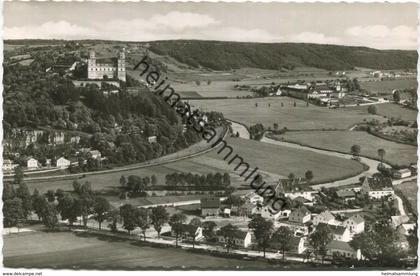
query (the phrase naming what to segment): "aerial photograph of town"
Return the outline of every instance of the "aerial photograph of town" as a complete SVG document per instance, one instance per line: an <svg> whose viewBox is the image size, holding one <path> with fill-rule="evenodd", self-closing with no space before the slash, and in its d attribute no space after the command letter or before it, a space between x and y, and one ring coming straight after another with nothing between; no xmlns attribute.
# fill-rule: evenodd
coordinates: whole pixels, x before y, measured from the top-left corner
<svg viewBox="0 0 420 276"><path fill-rule="evenodd" d="M416 271L418 262L417 161L417 28L417 3L388 3L196 2L68 2L8 1L3 3L3 71L2 210L3 268L11 274L26 270L53 275L65 269L78 273L88 270L148 271L153 270L332 271Z"/></svg>

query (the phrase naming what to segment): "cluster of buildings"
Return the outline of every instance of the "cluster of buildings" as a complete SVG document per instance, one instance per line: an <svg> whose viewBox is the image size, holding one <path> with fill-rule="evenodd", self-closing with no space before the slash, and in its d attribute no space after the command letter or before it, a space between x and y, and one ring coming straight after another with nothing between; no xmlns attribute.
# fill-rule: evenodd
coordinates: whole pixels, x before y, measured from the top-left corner
<svg viewBox="0 0 420 276"><path fill-rule="evenodd" d="M310 99L319 100L321 104L326 104L337 103L339 99L343 98L348 91L340 79L335 81L325 82L319 82L299 84L291 84L280 86L279 91L280 95L287 95L292 97L307 100L305 99Z"/></svg>
<svg viewBox="0 0 420 276"><path fill-rule="evenodd" d="M293 208L285 209L273 214L268 206L264 206L264 198L254 192L241 197L243 201L240 206L223 204L218 197L207 197L201 199L201 217L207 217L211 216L224 217L238 216L245 217L251 217L257 215L272 221L275 228L284 226L290 229L294 235L292 243L294 248L289 253L304 254L307 250L311 251L308 240L310 235L321 225L328 225L333 235L333 240L327 245L327 255L332 256L338 255L347 258L363 259L362 252L358 249L352 248L349 243L355 235L366 231L365 218L358 212L346 212L326 210L319 213L311 212L319 199L319 192L309 188L297 190L286 190L280 182L276 187L276 192L281 192L284 196L297 203ZM379 181L373 178L365 177L358 186L336 191L336 196L346 202L356 199L357 195L364 195L373 200L388 198L393 198L394 192L391 181ZM391 217L391 224L401 237L401 248L408 248L408 243L404 241L410 230L416 226L409 222L409 218L404 215ZM240 229L235 234L235 246L242 248L250 247L255 243L253 233L248 229ZM220 232L216 231L217 241L223 245L226 241ZM271 245L271 250L276 249L275 245ZM205 239L201 235L197 240Z"/></svg>
<svg viewBox="0 0 420 276"><path fill-rule="evenodd" d="M55 160L50 159L46 159L43 163L31 156L24 159L24 170L29 172L34 171L46 170L53 169L58 169L63 170L68 168L72 165L78 166L79 162L75 160L67 159L62 156ZM15 169L20 165L15 163L9 159L4 159L2 169L4 174L13 174ZM85 149L83 152L90 158L97 160L101 160L105 159L101 156L101 151L95 150ZM84 160L85 165L86 164L87 160Z"/></svg>

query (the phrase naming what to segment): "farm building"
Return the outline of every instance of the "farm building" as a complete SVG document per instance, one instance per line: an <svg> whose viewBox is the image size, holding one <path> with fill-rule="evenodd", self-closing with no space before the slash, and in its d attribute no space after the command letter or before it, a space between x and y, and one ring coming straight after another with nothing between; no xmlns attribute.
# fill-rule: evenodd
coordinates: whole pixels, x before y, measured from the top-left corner
<svg viewBox="0 0 420 276"><path fill-rule="evenodd" d="M246 248L250 246L252 241L252 237L250 232L240 231L242 230L235 230L233 234L233 238L232 242L235 247ZM226 243L226 237L222 235L220 231L218 231L216 235L219 243Z"/></svg>
<svg viewBox="0 0 420 276"><path fill-rule="evenodd" d="M221 205L220 200L218 197L205 197L207 198L203 198L200 200L201 206L201 215L204 216L217 216L219 213Z"/></svg>

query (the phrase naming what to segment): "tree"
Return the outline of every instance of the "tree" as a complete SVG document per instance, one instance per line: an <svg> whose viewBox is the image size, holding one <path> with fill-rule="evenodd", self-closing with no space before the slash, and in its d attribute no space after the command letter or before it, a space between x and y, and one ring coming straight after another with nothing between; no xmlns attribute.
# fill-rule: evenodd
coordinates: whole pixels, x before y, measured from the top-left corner
<svg viewBox="0 0 420 276"><path fill-rule="evenodd" d="M32 201L31 196L29 190L27 186L24 182L21 182L16 190L16 196L21 199L25 217L27 217L30 213L32 209Z"/></svg>
<svg viewBox="0 0 420 276"><path fill-rule="evenodd" d="M126 204L120 207L120 214L123 221L123 228L128 231L129 236L131 232L131 231L135 229L137 226L137 209L130 204Z"/></svg>
<svg viewBox="0 0 420 276"><path fill-rule="evenodd" d="M77 217L79 216L81 212L81 208L79 204L78 199L73 196L69 194L67 194L62 198L60 199L58 204L57 207L60 213L62 220L68 220L70 226L74 224L73 223L77 221Z"/></svg>
<svg viewBox="0 0 420 276"><path fill-rule="evenodd" d="M293 106L296 107L297 105L296 101L295 100Z"/></svg>
<svg viewBox="0 0 420 276"><path fill-rule="evenodd" d="M305 176L306 179L309 183L313 178L314 176L312 171L311 170L307 170L309 171L306 171Z"/></svg>
<svg viewBox="0 0 420 276"><path fill-rule="evenodd" d="M273 124L273 128L276 132L277 131L279 127L280 126L276 123Z"/></svg>
<svg viewBox="0 0 420 276"><path fill-rule="evenodd" d="M219 233L224 237L225 243L227 250L228 254L231 247L234 243L233 241L236 235L237 230L238 232L238 227L229 223L230 224L224 225L226 226L221 227Z"/></svg>
<svg viewBox="0 0 420 276"><path fill-rule="evenodd" d="M34 211L37 215L39 220L41 220L42 214L42 213L44 210L46 202L46 197L42 195L40 195L38 190L35 188L33 193L31 197L32 202L32 206Z"/></svg>
<svg viewBox="0 0 420 276"><path fill-rule="evenodd" d="M143 232L144 241L146 241L146 232L149 227L150 229L150 223L149 210L145 208L141 208L137 210L137 225L141 230L142 234Z"/></svg>
<svg viewBox="0 0 420 276"><path fill-rule="evenodd" d="M151 183L154 187L157 183L157 179L155 175L152 175L151 178Z"/></svg>
<svg viewBox="0 0 420 276"><path fill-rule="evenodd" d="M258 216L256 217L255 217L250 221L248 225L249 229L253 230L258 246L258 247L263 249L263 253L264 259L266 254L266 249L269 245L270 240L273 232L273 222L269 220L267 220L259 216Z"/></svg>
<svg viewBox="0 0 420 276"><path fill-rule="evenodd" d="M386 153L385 149L378 149L378 155L381 161L381 164L383 164L383 160Z"/></svg>
<svg viewBox="0 0 420 276"><path fill-rule="evenodd" d="M180 213L176 213L172 215L169 220L169 223L173 232L174 232L176 240L176 246L178 246L178 239L181 234L182 234L183 230L183 224L184 224L186 220L186 216L184 214Z"/></svg>
<svg viewBox="0 0 420 276"><path fill-rule="evenodd" d="M201 221L199 218L194 218L189 222L190 227L188 227L188 234L192 239L193 248L195 248L195 246L196 232L198 227L201 227L202 222Z"/></svg>
<svg viewBox="0 0 420 276"><path fill-rule="evenodd" d="M401 99L400 94L401 93L397 90L396 89L393 93L393 99L395 103L399 103Z"/></svg>
<svg viewBox="0 0 420 276"><path fill-rule="evenodd" d="M210 79L209 81L208 79L207 84L210 85L212 81Z"/></svg>
<svg viewBox="0 0 420 276"><path fill-rule="evenodd" d="M23 170L20 166L16 166L18 167L15 167L14 172L14 184L21 184L23 182L24 176Z"/></svg>
<svg viewBox="0 0 420 276"><path fill-rule="evenodd" d="M125 179L124 175L121 175L119 182L120 182L120 186L125 187L127 183L126 181L126 177Z"/></svg>
<svg viewBox="0 0 420 276"><path fill-rule="evenodd" d="M57 218L58 213L56 208L54 204L46 202L45 201L45 206L43 211L42 212L42 221L45 226L49 229L55 229L58 225L58 216Z"/></svg>
<svg viewBox="0 0 420 276"><path fill-rule="evenodd" d="M293 247L292 238L293 240L293 233L289 228L285 226L280 226L274 233L272 237L272 243L276 244L278 249L282 250L283 261L285 257L285 251L290 251Z"/></svg>
<svg viewBox="0 0 420 276"><path fill-rule="evenodd" d="M107 220L111 222L110 223L108 226L111 230L113 232L117 232L117 223L121 221L122 218L120 214L120 210L116 209L112 209L108 214Z"/></svg>
<svg viewBox="0 0 420 276"><path fill-rule="evenodd" d="M318 224L315 231L311 234L309 240L309 244L313 247L315 252L315 256L321 255L322 257L322 264L324 261L324 259L327 253L327 245L332 241L333 237L333 235L329 225L325 224Z"/></svg>
<svg viewBox="0 0 420 276"><path fill-rule="evenodd" d="M107 199L106 199L102 197L96 197L95 199L94 197L94 202L93 206L94 216L95 220L98 221L99 226L99 230L101 230L101 225L103 221L107 218L107 213L111 210L111 206Z"/></svg>
<svg viewBox="0 0 420 276"><path fill-rule="evenodd" d="M203 234L207 241L209 241L213 240L215 236L215 232L214 231L217 226L217 224L213 221L204 221L202 225L203 230Z"/></svg>
<svg viewBox="0 0 420 276"><path fill-rule="evenodd" d="M361 147L358 145L353 145L351 148L351 154L355 157L359 157L359 156L361 152Z"/></svg>
<svg viewBox="0 0 420 276"><path fill-rule="evenodd" d="M416 223L414 228L409 230L409 234L407 238L407 240L409 244L409 252L414 255L417 255L418 242L417 231L417 227L418 227L417 223Z"/></svg>
<svg viewBox="0 0 420 276"><path fill-rule="evenodd" d="M158 234L159 239L160 237L160 233L164 224L168 222L169 218L169 215L165 208L162 206L156 206L158 207L152 208L151 215L150 214L151 223ZM152 178L153 180L153 175Z"/></svg>
<svg viewBox="0 0 420 276"><path fill-rule="evenodd" d="M7 227L11 227L19 225L19 224L25 217L25 212L22 201L20 198L16 198L12 199L9 199L4 202L3 209L3 216L4 214L3 222L6 228Z"/></svg>
<svg viewBox="0 0 420 276"><path fill-rule="evenodd" d="M375 105L369 105L368 109L368 113L374 115L378 114L377 113L377 109Z"/></svg>

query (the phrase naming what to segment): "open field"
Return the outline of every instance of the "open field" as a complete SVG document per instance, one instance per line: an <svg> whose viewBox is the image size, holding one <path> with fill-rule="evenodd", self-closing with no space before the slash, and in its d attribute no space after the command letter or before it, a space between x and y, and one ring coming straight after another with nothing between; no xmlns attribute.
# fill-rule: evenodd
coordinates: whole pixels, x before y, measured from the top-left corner
<svg viewBox="0 0 420 276"><path fill-rule="evenodd" d="M362 89L363 88L372 93L385 94L391 94L391 92L395 89L417 88L417 81L414 77L413 79L390 80L378 81L371 81L361 82L360 84Z"/></svg>
<svg viewBox="0 0 420 276"><path fill-rule="evenodd" d="M399 118L403 120L411 121L415 121L417 117L417 111L412 109L406 108L400 105L393 103L384 103L386 104L381 104L375 105L377 109L377 114L380 115L385 116L389 118L393 117L395 118ZM360 106L358 107L354 107L354 109L361 110L366 113L368 109L368 106Z"/></svg>
<svg viewBox="0 0 420 276"><path fill-rule="evenodd" d="M345 152L349 152L352 145L357 144L361 146L361 154L369 157L378 158L377 150L381 148L386 150L385 160L395 164L403 165L407 165L417 160L416 154L417 150L415 146L407 145L393 142L376 137L365 132L359 131L301 131L297 132L288 132L284 135L279 135L287 141L294 142L301 144L320 148Z"/></svg>
<svg viewBox="0 0 420 276"><path fill-rule="evenodd" d="M205 110L212 110L222 112L226 118L243 123L249 126L257 123L261 123L266 127L273 127L273 123L277 123L280 128L286 127L289 129L301 129L305 130L312 129L346 129L355 124L361 122L365 119L375 118L381 121L385 119L382 117L368 114L366 110L348 109L329 109L325 107L320 107L312 105L306 106L306 102L288 97L268 97L270 98L215 100L189 100L192 105L201 107ZM296 107L293 106L294 102L298 103ZM257 102L258 107L254 106ZM281 106L282 102L284 106Z"/></svg>
<svg viewBox="0 0 420 276"><path fill-rule="evenodd" d="M95 236L82 233L78 234L66 232L52 233L35 232L22 234L4 236L3 262L5 267L51 268L86 269L122 269L127 270L134 269L179 268L183 267L189 269L197 268L206 269L249 269L254 268L263 269L276 268L281 270L280 266L271 265L264 261L251 261L228 258L224 258L208 255L188 252L182 249L170 248L158 248L140 245L121 239L102 236Z"/></svg>
<svg viewBox="0 0 420 276"><path fill-rule="evenodd" d="M418 189L416 180L412 181L410 181L394 186L394 189L401 190L401 191L405 196L408 200L415 211L416 215L417 213L417 195Z"/></svg>
<svg viewBox="0 0 420 276"><path fill-rule="evenodd" d="M234 153L231 155L237 154L243 157L245 162L250 164L251 169L258 167L267 182L274 182L283 177L287 177L288 173L293 173L298 176L303 176L306 170L312 170L315 176L313 181L323 181L341 178L348 175L352 175L362 171L363 169L359 163L354 161L331 157L327 158L323 155L300 150L283 147L271 144L238 138L228 139L228 144L234 148ZM232 186L238 188L240 187L249 188L249 183L245 182L243 178L239 176L241 169L235 172L233 171L238 161L229 165L223 159L226 153L217 154L217 150L192 158L163 165L156 166L128 171L94 175L88 175L78 181L82 182L87 181L91 182L93 190L112 190L119 186L119 180L122 175L128 176L130 175L147 176L156 175L158 185L165 184L165 175L169 173L180 172L199 174L203 174L219 172L222 173L226 172L230 173ZM50 189L55 190L59 188L68 191L73 189L72 186L73 179L64 180L37 182L27 182L28 186L31 191L36 188L41 192L45 192ZM150 197L143 199L133 199L133 204L145 205L159 203L169 203L169 202L198 199L200 197L194 196L186 196L181 199L177 197ZM109 200L118 205L121 201L115 196Z"/></svg>

